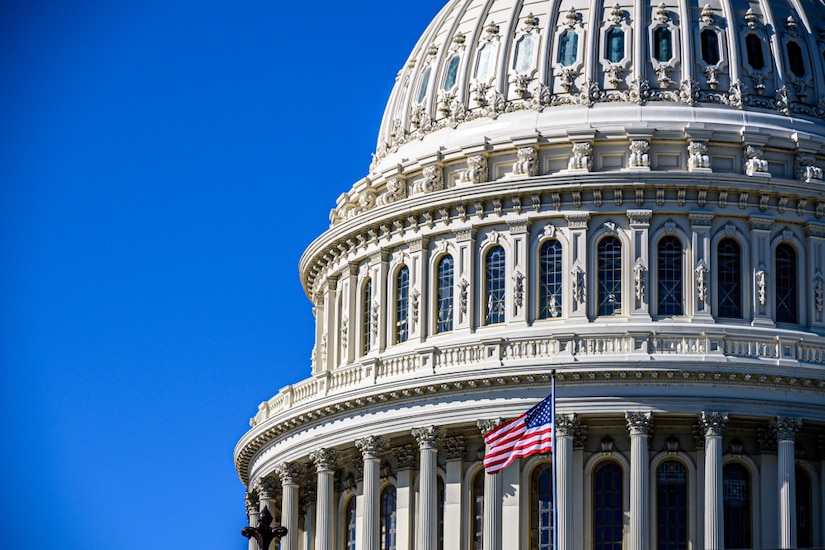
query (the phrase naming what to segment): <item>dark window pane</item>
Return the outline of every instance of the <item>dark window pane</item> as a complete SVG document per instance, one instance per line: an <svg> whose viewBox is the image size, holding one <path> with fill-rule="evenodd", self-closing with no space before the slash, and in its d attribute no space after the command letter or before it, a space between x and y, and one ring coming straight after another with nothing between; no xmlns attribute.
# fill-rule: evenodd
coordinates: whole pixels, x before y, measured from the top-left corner
<svg viewBox="0 0 825 550"><path fill-rule="evenodd" d="M597 465L593 473L593 550L622 550L623 523L623 481L621 467L615 462L611 460L606 460Z"/></svg>
<svg viewBox="0 0 825 550"><path fill-rule="evenodd" d="M395 550L396 546L396 490L394 486L389 485L383 489L381 495L380 522L379 527L380 531L379 538L379 546L380 550Z"/></svg>
<svg viewBox="0 0 825 550"><path fill-rule="evenodd" d="M396 279L396 329L395 334L397 343L405 342L408 338L408 315L409 293L409 269L405 266L398 271Z"/></svg>
<svg viewBox="0 0 825 550"><path fill-rule="evenodd" d="M666 460L659 465L656 474L657 516L657 541L659 550L688 550L688 499L687 472L685 467L679 460Z"/></svg>
<svg viewBox="0 0 825 550"><path fill-rule="evenodd" d="M445 256L439 261L438 268L437 309L438 318L436 324L436 332L439 333L451 331L453 327L453 301L454 273L453 260L451 256Z"/></svg>
<svg viewBox="0 0 825 550"><path fill-rule="evenodd" d="M682 245L679 239L673 236L666 236L658 242L657 260L658 315L683 315L682 286Z"/></svg>
<svg viewBox="0 0 825 550"><path fill-rule="evenodd" d="M741 297L741 250L739 245L734 239L726 238L720 241L717 253L718 275L718 316L728 318L742 318Z"/></svg>
<svg viewBox="0 0 825 550"><path fill-rule="evenodd" d="M784 243L777 246L775 254L776 272L776 322L797 323L797 269L796 254L794 248Z"/></svg>
<svg viewBox="0 0 825 550"><path fill-rule="evenodd" d="M560 242L556 240L548 240L541 246L539 261L540 265L539 286L539 318L543 319L559 317L562 312L562 250Z"/></svg>
<svg viewBox="0 0 825 550"><path fill-rule="evenodd" d="M805 74L805 67L804 65L802 51L798 43L791 41L786 44L786 50L788 55L788 59L791 71L798 77L803 77Z"/></svg>
<svg viewBox="0 0 825 550"><path fill-rule="evenodd" d="M598 315L612 315L621 313L621 243L618 238L610 236L601 240L598 245Z"/></svg>
<svg viewBox="0 0 825 550"><path fill-rule="evenodd" d="M618 27L612 27L607 33L607 40L605 57L612 63L618 63L625 57L624 46L624 31Z"/></svg>
<svg viewBox="0 0 825 550"><path fill-rule="evenodd" d="M746 468L741 463L729 463L723 467L723 501L724 523L724 539L725 549L743 549L751 547L751 517L750 476Z"/></svg>
<svg viewBox="0 0 825 550"><path fill-rule="evenodd" d="M748 34L745 39L748 63L753 69L760 70L764 67L764 60L761 39L756 35L752 34Z"/></svg>
<svg viewBox="0 0 825 550"><path fill-rule="evenodd" d="M485 324L493 324L505 322L505 254L504 249L500 246L495 246L487 253L485 261Z"/></svg>
<svg viewBox="0 0 825 550"><path fill-rule="evenodd" d="M371 313L372 301L372 287L371 280L367 279L363 287L362 302L362 353L366 354L370 351L372 336L372 317Z"/></svg>
<svg viewBox="0 0 825 550"><path fill-rule="evenodd" d="M558 61L561 65L566 67L574 64L577 59L578 34L571 30L566 30L561 36L559 40L559 48Z"/></svg>
<svg viewBox="0 0 825 550"><path fill-rule="evenodd" d="M706 64L711 65L715 65L720 61L718 37L717 33L714 30L706 29L701 32L701 55Z"/></svg>
<svg viewBox="0 0 825 550"><path fill-rule="evenodd" d="M553 473L552 464L542 463L535 468L531 475L531 490L530 494L531 504L530 535L530 550L553 550Z"/></svg>
<svg viewBox="0 0 825 550"><path fill-rule="evenodd" d="M654 58L658 61L663 62L667 62L673 57L672 48L672 33L667 27L659 27L654 32L654 38L653 42L654 48Z"/></svg>
<svg viewBox="0 0 825 550"><path fill-rule="evenodd" d="M806 470L797 466L795 470L796 492L796 510L797 544L797 548L813 548L813 538L812 481Z"/></svg>

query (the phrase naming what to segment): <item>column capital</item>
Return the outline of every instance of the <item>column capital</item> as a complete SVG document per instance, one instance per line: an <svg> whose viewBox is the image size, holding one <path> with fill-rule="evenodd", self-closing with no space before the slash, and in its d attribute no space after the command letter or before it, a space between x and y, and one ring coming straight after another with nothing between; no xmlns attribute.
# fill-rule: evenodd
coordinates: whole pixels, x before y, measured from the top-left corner
<svg viewBox="0 0 825 550"><path fill-rule="evenodd" d="M245 498L245 504L248 517L250 515L257 514L259 511L259 500L258 496L254 490L246 491Z"/></svg>
<svg viewBox="0 0 825 550"><path fill-rule="evenodd" d="M580 429L581 424L577 414L573 413L574 414L557 414L555 417L555 423L556 435L562 437L575 437L576 433Z"/></svg>
<svg viewBox="0 0 825 550"><path fill-rule="evenodd" d="M794 441L797 433L802 424L802 420L800 419L789 417L777 417L775 420L771 421L771 425L775 428L777 441Z"/></svg>
<svg viewBox="0 0 825 550"><path fill-rule="evenodd" d="M274 499L278 488L280 484L279 480L273 476L265 476L255 480L253 484L253 490L257 495L260 500L269 500Z"/></svg>
<svg viewBox="0 0 825 550"><path fill-rule="evenodd" d="M379 436L367 436L367 437L356 440L355 443L356 448L360 451L364 459L379 459L381 451L388 445L387 440Z"/></svg>
<svg viewBox="0 0 825 550"><path fill-rule="evenodd" d="M412 445L406 445L393 449L397 464L397 468L400 470L409 469L415 465L415 460L418 453L417 453Z"/></svg>
<svg viewBox="0 0 825 550"><path fill-rule="evenodd" d="M483 419L477 421L477 425L481 432L483 436L497 427L502 423L502 419Z"/></svg>
<svg viewBox="0 0 825 550"><path fill-rule="evenodd" d="M442 443L446 460L459 460L463 459L465 450L465 438L460 435L448 437L443 440Z"/></svg>
<svg viewBox="0 0 825 550"><path fill-rule="evenodd" d="M318 472L334 470L338 457L337 452L333 449L320 448L310 453L309 457L316 467Z"/></svg>
<svg viewBox="0 0 825 550"><path fill-rule="evenodd" d="M440 439L444 437L444 432L440 427L433 425L432 426L413 428L411 433L418 443L420 449L432 449L436 448Z"/></svg>
<svg viewBox="0 0 825 550"><path fill-rule="evenodd" d="M706 437L711 436L722 436L726 425L728 421L728 417L727 413L717 412L710 412L702 411L699 424L703 435Z"/></svg>
<svg viewBox="0 0 825 550"><path fill-rule="evenodd" d="M299 479L304 472L304 466L295 462L285 462L276 467L275 472L280 478L282 485L297 485Z"/></svg>
<svg viewBox="0 0 825 550"><path fill-rule="evenodd" d="M633 411L629 411L625 413L627 428L630 435L649 435L652 428L652 412Z"/></svg>

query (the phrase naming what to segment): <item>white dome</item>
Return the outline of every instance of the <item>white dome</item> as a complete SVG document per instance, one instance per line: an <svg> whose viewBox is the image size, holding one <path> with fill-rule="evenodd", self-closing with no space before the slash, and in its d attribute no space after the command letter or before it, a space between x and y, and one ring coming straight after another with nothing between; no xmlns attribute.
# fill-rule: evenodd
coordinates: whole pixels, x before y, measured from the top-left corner
<svg viewBox="0 0 825 550"><path fill-rule="evenodd" d="M389 194L385 183L399 176L408 184L424 166L450 160L465 150L489 153L517 142L550 143L573 141L577 133L603 141L639 130L653 135L682 136L711 126L718 139L728 141L752 134L783 137L791 141L810 141L817 151L823 141L825 109L825 6L820 2L677 1L661 2L582 2L578 0L453 0L433 19L399 73L383 117L371 174L340 199L331 221L336 222L369 208L386 193L385 202L409 193L397 180ZM519 112L521 119L500 121Z"/></svg>

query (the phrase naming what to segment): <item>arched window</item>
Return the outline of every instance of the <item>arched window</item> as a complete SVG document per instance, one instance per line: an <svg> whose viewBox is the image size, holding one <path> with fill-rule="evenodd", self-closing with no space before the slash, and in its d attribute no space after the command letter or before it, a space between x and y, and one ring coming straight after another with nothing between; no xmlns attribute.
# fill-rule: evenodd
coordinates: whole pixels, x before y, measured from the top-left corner
<svg viewBox="0 0 825 550"><path fill-rule="evenodd" d="M659 240L657 251L657 268L658 314L664 316L683 315L682 284L683 271L682 262L682 242L674 236L666 236Z"/></svg>
<svg viewBox="0 0 825 550"><path fill-rule="evenodd" d="M594 468L593 473L592 517L593 521L593 550L621 550L623 533L623 483L622 470L619 464L612 460L604 460Z"/></svg>
<svg viewBox="0 0 825 550"><path fill-rule="evenodd" d="M578 41L579 35L573 30L565 30L559 38L559 44L558 63L563 66L566 67L573 65L577 60Z"/></svg>
<svg viewBox="0 0 825 550"><path fill-rule="evenodd" d="M345 510L344 520L346 523L346 530L344 544L344 550L356 550L356 497L352 495L346 503Z"/></svg>
<svg viewBox="0 0 825 550"><path fill-rule="evenodd" d="M731 238L724 238L719 242L717 250L718 280L718 316L726 318L742 318L741 298L742 294L741 283L741 250L737 241Z"/></svg>
<svg viewBox="0 0 825 550"><path fill-rule="evenodd" d="M659 27L655 29L653 37L653 57L660 62L669 62L673 56L673 40L671 30L666 27Z"/></svg>
<svg viewBox="0 0 825 550"><path fill-rule="evenodd" d="M761 39L756 34L748 34L745 38L746 51L748 64L754 69L761 70L764 66L764 59Z"/></svg>
<svg viewBox="0 0 825 550"><path fill-rule="evenodd" d="M530 495L531 505L530 528L530 550L551 550L553 546L553 472L551 463L542 463L535 467L531 475Z"/></svg>
<svg viewBox="0 0 825 550"><path fill-rule="evenodd" d="M621 313L621 257L622 247L618 237L608 236L599 241L597 249L598 261L598 315L612 315Z"/></svg>
<svg viewBox="0 0 825 550"><path fill-rule="evenodd" d="M493 324L505 322L505 250L500 246L494 246L488 252L485 257L485 324Z"/></svg>
<svg viewBox="0 0 825 550"><path fill-rule="evenodd" d="M395 339L396 343L401 343L407 341L409 332L408 327L409 286L409 269L404 265L397 273L396 280L396 316Z"/></svg>
<svg viewBox="0 0 825 550"><path fill-rule="evenodd" d="M606 34L606 45L605 58L612 63L617 63L622 61L625 57L624 32L621 28L613 26Z"/></svg>
<svg viewBox="0 0 825 550"><path fill-rule="evenodd" d="M471 493L472 514L471 521L471 535L472 539L471 550L482 550L483 544L483 527L484 505L484 480L485 472L482 468L473 477Z"/></svg>
<svg viewBox="0 0 825 550"><path fill-rule="evenodd" d="M437 550L444 550L444 517L446 497L446 486L443 479L439 476L437 478Z"/></svg>
<svg viewBox="0 0 825 550"><path fill-rule="evenodd" d="M457 79L457 75L460 62L460 55L454 55L450 60L447 66L443 88L446 91L450 91L455 85Z"/></svg>
<svg viewBox="0 0 825 550"><path fill-rule="evenodd" d="M437 313L436 332L441 333L451 331L453 327L453 300L454 278L454 267L453 258L448 255L441 258L438 264L437 271Z"/></svg>
<svg viewBox="0 0 825 550"><path fill-rule="evenodd" d="M789 65L791 70L796 76L801 78L806 74L802 51L798 43L794 41L789 41L786 45L786 49L788 56Z"/></svg>
<svg viewBox="0 0 825 550"><path fill-rule="evenodd" d="M751 496L750 476L748 470L740 463L734 462L726 464L723 468L723 501L724 523L724 548L729 549L751 548Z"/></svg>
<svg viewBox="0 0 825 550"><path fill-rule="evenodd" d="M372 305L372 280L368 278L364 284L362 294L362 328L361 332L362 354L367 354L370 350L372 342L372 317L371 313Z"/></svg>
<svg viewBox="0 0 825 550"><path fill-rule="evenodd" d="M719 63L720 59L718 34L714 30L708 29L704 29L701 33L700 37L701 47L701 56L707 65L715 65Z"/></svg>
<svg viewBox="0 0 825 550"><path fill-rule="evenodd" d="M797 540L797 548L813 548L813 534L812 483L811 478L806 470L800 467L796 467L795 471L796 489L796 518Z"/></svg>
<svg viewBox="0 0 825 550"><path fill-rule="evenodd" d="M662 550L688 550L688 497L687 474L686 468L679 460L664 460L657 469L656 474L657 536L657 549Z"/></svg>
<svg viewBox="0 0 825 550"><path fill-rule="evenodd" d="M562 298L563 294L562 283L562 250L561 243L557 240L551 239L543 243L540 249L539 260L539 319L545 319L559 317L562 312Z"/></svg>
<svg viewBox="0 0 825 550"><path fill-rule="evenodd" d="M380 502L379 547L380 550L396 550L396 488L391 485L387 485L381 492Z"/></svg>
<svg viewBox="0 0 825 550"><path fill-rule="evenodd" d="M776 247L775 255L776 291L776 321L784 323L797 323L797 265L795 249L788 244L782 243Z"/></svg>

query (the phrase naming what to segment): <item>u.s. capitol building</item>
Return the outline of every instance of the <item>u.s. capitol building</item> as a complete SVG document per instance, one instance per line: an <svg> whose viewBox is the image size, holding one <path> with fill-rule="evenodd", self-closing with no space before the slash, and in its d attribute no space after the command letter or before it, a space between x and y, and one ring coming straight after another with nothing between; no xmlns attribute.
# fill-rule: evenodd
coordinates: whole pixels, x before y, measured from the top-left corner
<svg viewBox="0 0 825 550"><path fill-rule="evenodd" d="M553 547L552 510L557 509L559 549L700 550L825 547L825 52L825 4L819 0L584 1L580 0L450 0L424 32L398 75L386 108L370 173L341 194L331 213L331 226L308 247L299 264L302 282L316 317L312 373L262 403L234 452L237 471L247 490L247 510L252 526L265 505L290 532L280 543L285 550L547 550ZM519 415L548 394L555 369L558 390L554 457L559 477L554 498L550 454L519 460L497 475L484 474L482 434L502 420Z"/></svg>

